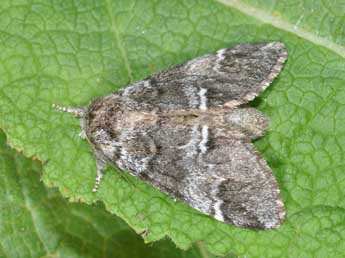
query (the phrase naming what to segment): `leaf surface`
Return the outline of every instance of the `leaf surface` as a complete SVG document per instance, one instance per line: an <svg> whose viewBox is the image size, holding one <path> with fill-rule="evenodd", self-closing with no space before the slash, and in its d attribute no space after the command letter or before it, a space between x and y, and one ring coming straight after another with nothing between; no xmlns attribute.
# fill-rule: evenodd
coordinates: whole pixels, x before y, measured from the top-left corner
<svg viewBox="0 0 345 258"><path fill-rule="evenodd" d="M28 156L34 156L45 163L43 179L46 185L58 187L63 195L73 201L92 203L100 199L105 205L107 210L121 217L137 232L148 231L144 239L149 242L168 236L181 248L187 248L197 241L203 241L208 251L220 255L232 254L250 257L337 257L345 252L344 239L345 175L344 171L345 121L345 54L342 28L336 29L326 21L330 15L339 24L344 18L344 6L341 1L332 3L332 9L338 12L323 12L319 15L306 11L303 20L297 24L302 12L288 1L236 1L224 0L220 3L212 1L130 1L126 0L72 1L15 0L2 2L0 8L0 40L2 47L0 69L0 127L5 130L10 144ZM287 45L289 55L283 71L270 87L252 103L271 118L269 132L255 144L271 166L280 186L287 211L287 222L277 230L261 232L240 229L216 221L163 194L135 178L121 174L115 169L109 168L96 195L91 192L96 170L90 146L78 137L80 129L78 121L66 114L59 113L51 108L52 103L75 106L85 106L97 97L104 96L130 83L176 64L215 50L245 42L282 41ZM308 1L301 1L306 8Z"/></svg>

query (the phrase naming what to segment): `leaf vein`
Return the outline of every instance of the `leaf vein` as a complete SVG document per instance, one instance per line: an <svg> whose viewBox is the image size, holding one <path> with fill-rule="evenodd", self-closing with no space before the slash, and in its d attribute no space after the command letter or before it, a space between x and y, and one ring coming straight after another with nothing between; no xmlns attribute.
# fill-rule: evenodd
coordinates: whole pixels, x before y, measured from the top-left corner
<svg viewBox="0 0 345 258"><path fill-rule="evenodd" d="M277 28L291 33L299 37L307 40L315 44L326 48L339 55L345 59L345 47L335 43L326 38L317 35L309 31L300 28L282 19L280 19L276 16L271 15L268 13L252 6L245 4L240 1L236 0L215 0L225 5L235 9L260 21L264 23L269 24Z"/></svg>
<svg viewBox="0 0 345 258"><path fill-rule="evenodd" d="M123 59L128 76L130 82L133 82L133 78L132 71L128 58L127 52L122 43L121 44L120 34L117 27L117 23L112 11L112 6L110 0L106 0L107 9L109 17L111 21L111 30L112 32L120 52L121 56Z"/></svg>

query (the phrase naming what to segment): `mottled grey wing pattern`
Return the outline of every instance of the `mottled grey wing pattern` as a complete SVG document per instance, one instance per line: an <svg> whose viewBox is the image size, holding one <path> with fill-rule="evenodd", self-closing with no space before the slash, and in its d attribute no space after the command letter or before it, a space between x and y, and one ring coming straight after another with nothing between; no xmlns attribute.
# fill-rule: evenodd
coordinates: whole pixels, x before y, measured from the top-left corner
<svg viewBox="0 0 345 258"><path fill-rule="evenodd" d="M265 161L256 152L251 144L240 139L217 137L213 129L198 124L191 126L167 124L163 123L160 127L154 126L143 128L139 131L134 129L127 132L122 141L122 155L117 165L172 196L184 201L196 209L212 216L221 221L243 227L259 229L267 229L276 227L281 224L284 218L284 208L279 196L279 190L271 172Z"/></svg>
<svg viewBox="0 0 345 258"><path fill-rule="evenodd" d="M194 109L198 108L203 110L207 107L221 106L225 104L229 106L234 106L245 103L251 100L269 85L280 71L287 56L286 50L283 44L279 42L270 42L272 43L249 44L243 44L235 46L231 48L222 49L213 54L209 54L192 60L152 76L129 87L124 88L117 93L138 106L147 110L159 108L162 111L167 111L190 108Z"/></svg>
<svg viewBox="0 0 345 258"><path fill-rule="evenodd" d="M247 103L268 86L281 69L287 55L284 45L278 42L255 44L244 44L217 51L216 53L197 58L129 86L115 93L95 101L87 108L55 107L78 116L85 136L92 145L97 164L97 177L93 191L97 191L106 163L110 162L126 170L172 196L184 201L194 208L219 220L246 228L265 229L275 228L281 224L285 216L284 207L279 195L279 189L268 165L256 152L250 141L264 134L268 124L268 119L256 109L238 105Z"/></svg>

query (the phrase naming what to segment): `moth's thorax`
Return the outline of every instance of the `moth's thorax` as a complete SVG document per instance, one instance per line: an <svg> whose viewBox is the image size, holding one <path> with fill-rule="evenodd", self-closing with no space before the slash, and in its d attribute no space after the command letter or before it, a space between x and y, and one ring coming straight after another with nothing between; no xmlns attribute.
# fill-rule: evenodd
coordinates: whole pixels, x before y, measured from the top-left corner
<svg viewBox="0 0 345 258"><path fill-rule="evenodd" d="M197 125L201 127L214 128L214 131L221 137L231 135L236 138L243 138L254 139L263 134L268 125L268 119L260 112L253 108L248 107L234 108L225 107L221 108L210 108L205 110L195 109L178 109L168 112L157 109L153 109L150 111L142 111L138 110L129 102L121 96L113 94L102 99L98 99L91 104L89 108L86 124L86 133L90 141L96 144L108 143L111 141L118 142L120 136L124 134L128 130L136 129L140 130L144 128L159 127L163 128L165 127L192 126Z"/></svg>
<svg viewBox="0 0 345 258"><path fill-rule="evenodd" d="M87 116L86 115L85 131L88 138L91 142L95 143L99 142L100 138L100 133L104 139L105 134L106 135L111 138L115 136L117 129L117 121L121 121L124 114L122 107L122 100L115 95L111 95L104 98L98 99L96 100L89 106Z"/></svg>

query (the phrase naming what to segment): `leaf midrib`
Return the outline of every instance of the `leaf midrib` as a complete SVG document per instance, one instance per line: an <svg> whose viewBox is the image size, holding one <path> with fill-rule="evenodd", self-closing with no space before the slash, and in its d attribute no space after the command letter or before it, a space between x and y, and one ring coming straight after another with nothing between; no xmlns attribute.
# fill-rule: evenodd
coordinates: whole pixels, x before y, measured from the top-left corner
<svg viewBox="0 0 345 258"><path fill-rule="evenodd" d="M345 58L345 47L342 46L331 41L326 38L318 36L311 32L306 30L299 27L296 27L292 24L288 22L270 14L262 10L247 4L242 3L241 1L235 0L215 0L218 2L235 9L264 23L269 24L279 29L286 31L311 42L314 44L324 47L333 52L339 55L343 58Z"/></svg>

